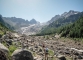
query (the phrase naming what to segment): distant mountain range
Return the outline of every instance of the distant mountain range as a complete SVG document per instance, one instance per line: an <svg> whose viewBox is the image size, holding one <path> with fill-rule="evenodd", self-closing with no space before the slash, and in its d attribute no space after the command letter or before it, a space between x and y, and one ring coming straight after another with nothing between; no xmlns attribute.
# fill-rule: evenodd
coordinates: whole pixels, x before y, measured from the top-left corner
<svg viewBox="0 0 83 60"><path fill-rule="evenodd" d="M29 21L21 18L11 17L2 17L3 21L0 22L3 22L4 25L10 29L12 29L18 32L28 35L39 33L41 31L40 35L41 34L42 35L56 33L57 28L70 24L72 24L73 23L83 15L83 12L76 11L72 10L68 11L70 12L64 12L63 14L59 15L55 15L55 16L51 18L52 19L46 22L47 23L42 23L42 24L34 19L32 19Z"/></svg>
<svg viewBox="0 0 83 60"><path fill-rule="evenodd" d="M76 20L80 18L83 14L83 12L80 12L76 14L72 13L74 15L72 15L65 17L65 15L62 19L62 14L60 18L54 21L47 26L52 27L57 27L61 26L75 22ZM67 14L68 16L71 12L68 14Z"/></svg>
<svg viewBox="0 0 83 60"><path fill-rule="evenodd" d="M22 27L26 27L32 24L35 24L40 23L38 22L34 19L33 19L29 21L21 18L11 17L3 17L4 21L17 29Z"/></svg>
<svg viewBox="0 0 83 60"><path fill-rule="evenodd" d="M51 34L56 33L58 28L59 28L66 25L71 24L75 22L77 20L82 16L83 16L83 12L80 12L71 10L68 12L66 12L60 15L58 15L54 16L51 20L47 22L49 24L47 26L43 27L41 31L38 35L46 35L49 34L47 35Z"/></svg>
<svg viewBox="0 0 83 60"><path fill-rule="evenodd" d="M37 33L40 29L41 27L40 26L40 22L36 21L35 19L31 19L30 21L20 18L12 17L2 17L5 23L6 23L13 27L15 31L19 32L23 34L27 34L28 35Z"/></svg>
<svg viewBox="0 0 83 60"><path fill-rule="evenodd" d="M80 12L72 10L68 11L70 12L64 12L64 13L60 15L56 15L53 17L51 17L53 18L46 23L50 23L48 24L52 23L54 21L55 21L62 18L66 18L72 15L74 15L80 13Z"/></svg>

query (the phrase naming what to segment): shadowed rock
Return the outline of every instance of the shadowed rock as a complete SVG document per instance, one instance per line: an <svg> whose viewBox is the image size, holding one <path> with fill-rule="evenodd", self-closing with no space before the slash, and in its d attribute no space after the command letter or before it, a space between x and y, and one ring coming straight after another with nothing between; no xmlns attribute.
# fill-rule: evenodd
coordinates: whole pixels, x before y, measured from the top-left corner
<svg viewBox="0 0 83 60"><path fill-rule="evenodd" d="M32 56L31 52L30 52L26 50L18 49L14 51L12 55L12 60L33 60L33 56Z"/></svg>
<svg viewBox="0 0 83 60"><path fill-rule="evenodd" d="M66 58L62 55L58 55L60 56L57 56L59 60L66 60Z"/></svg>
<svg viewBox="0 0 83 60"><path fill-rule="evenodd" d="M4 51L0 50L0 60L8 60L6 55Z"/></svg>

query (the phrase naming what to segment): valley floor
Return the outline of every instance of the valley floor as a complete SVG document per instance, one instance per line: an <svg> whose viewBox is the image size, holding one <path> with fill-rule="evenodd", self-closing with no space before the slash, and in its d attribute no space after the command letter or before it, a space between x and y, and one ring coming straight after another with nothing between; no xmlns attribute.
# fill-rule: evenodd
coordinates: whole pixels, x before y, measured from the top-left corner
<svg viewBox="0 0 83 60"><path fill-rule="evenodd" d="M34 40L36 46L41 46L42 48L41 44L42 45L46 46L44 47L47 48L53 52L49 52L49 57L50 57L56 56L52 59L56 59L57 60L58 56L65 56L66 58L67 59L71 60L75 60L75 57L77 59L81 59L82 58L83 60L83 39L80 39L80 41L76 40L78 41L72 40L74 39L64 38L65 37L60 38L57 36L58 37L50 36L30 36L29 39ZM79 56L80 56L80 57L79 58ZM51 58L49 58L49 59L50 59Z"/></svg>
<svg viewBox="0 0 83 60"><path fill-rule="evenodd" d="M62 59L66 60L64 59L69 60L77 60L75 59L79 60L83 59L83 39L80 39L80 41L76 40L78 41L76 41L72 39L61 37L60 39L59 36L48 36L50 35L42 36L28 36L22 35L24 36L21 35L17 36L16 34L14 35L18 37L11 36L12 38L11 39L9 38L5 39L3 36L2 41L3 39L7 42L4 44L5 43L1 43L3 44L8 48L10 52L10 56L14 56L11 54L15 54L14 51L18 49L23 49L23 50L26 49L31 52L35 60L55 60L61 59L62 60ZM48 55L49 56L45 56L45 50L43 49L48 48ZM12 41L12 45L11 43L8 47L6 44L10 42L7 41ZM18 50L17 54L18 53L20 53L18 52L22 50ZM10 35L12 35L11 33ZM46 57L46 59L44 58Z"/></svg>

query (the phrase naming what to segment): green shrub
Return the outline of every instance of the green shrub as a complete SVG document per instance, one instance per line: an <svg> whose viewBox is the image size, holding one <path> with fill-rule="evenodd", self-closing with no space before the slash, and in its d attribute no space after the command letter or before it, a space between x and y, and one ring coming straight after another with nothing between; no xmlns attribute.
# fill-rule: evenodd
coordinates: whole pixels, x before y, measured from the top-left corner
<svg viewBox="0 0 83 60"><path fill-rule="evenodd" d="M49 55L52 56L54 55L54 51L53 50L49 50Z"/></svg>
<svg viewBox="0 0 83 60"><path fill-rule="evenodd" d="M15 51L17 47L13 45L10 45L9 50L10 55Z"/></svg>

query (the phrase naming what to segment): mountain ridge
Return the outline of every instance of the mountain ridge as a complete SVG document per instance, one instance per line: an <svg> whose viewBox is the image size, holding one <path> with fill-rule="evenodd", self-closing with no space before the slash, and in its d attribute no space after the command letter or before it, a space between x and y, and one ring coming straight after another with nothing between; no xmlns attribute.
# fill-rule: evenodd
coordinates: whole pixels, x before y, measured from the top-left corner
<svg viewBox="0 0 83 60"><path fill-rule="evenodd" d="M59 14L54 16L55 17L50 18L52 19L47 22L48 24L52 23L52 22L62 18L66 18L72 15L74 15L80 13L79 11L70 10L69 12L65 12L60 15Z"/></svg>
<svg viewBox="0 0 83 60"><path fill-rule="evenodd" d="M22 27L26 27L30 25L31 24L36 24L37 22L34 18L34 22L33 19L29 21L21 18L11 17L3 17L4 21L9 24L13 26L17 29Z"/></svg>
<svg viewBox="0 0 83 60"><path fill-rule="evenodd" d="M51 18L52 19L46 22L46 23L41 23L35 20L34 18L29 21L21 18L16 18L16 17L3 17L3 19L7 23L9 24L15 28L15 31L20 32L20 33L23 33L23 30L25 30L25 35L26 33L29 33L29 34L31 33L32 34L34 32L34 33L38 33L39 31L41 31L41 28L42 30L46 29L46 31L45 32L48 32L49 31L50 34L50 30L52 30L52 33L55 33L55 31L53 30L61 26L75 22L82 15L82 12L71 10L69 12L64 12L63 14L60 15L56 15L53 18ZM44 31L42 31L43 33ZM44 27L44 26L46 26ZM42 28L43 27L43 28ZM30 32L30 33L29 32ZM32 32L32 33L31 32Z"/></svg>
<svg viewBox="0 0 83 60"><path fill-rule="evenodd" d="M79 12L78 14L74 14L69 16L65 18L66 17L60 18L54 21L44 28L42 28L41 32L36 35L47 35L56 33L58 31L58 27L59 28L66 25L73 23L83 15L83 12Z"/></svg>
<svg viewBox="0 0 83 60"><path fill-rule="evenodd" d="M5 34L6 34L7 31L12 31L11 28L11 26L9 24L5 23L3 19L2 20L2 15L0 15L0 38ZM10 27L10 28L9 29L9 27Z"/></svg>

